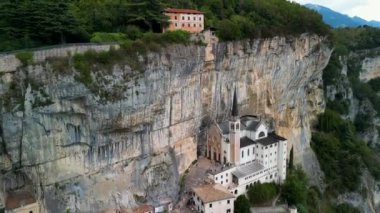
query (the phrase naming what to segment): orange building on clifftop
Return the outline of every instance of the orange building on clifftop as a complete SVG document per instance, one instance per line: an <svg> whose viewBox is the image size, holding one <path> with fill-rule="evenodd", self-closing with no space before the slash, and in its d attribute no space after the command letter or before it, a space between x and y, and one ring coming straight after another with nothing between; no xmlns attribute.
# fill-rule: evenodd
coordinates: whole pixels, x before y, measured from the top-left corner
<svg viewBox="0 0 380 213"><path fill-rule="evenodd" d="M163 30L165 31L184 30L193 33L198 33L203 31L204 29L204 13L200 11L189 9L179 9L169 8L165 10L165 16L166 14L169 18L169 27Z"/></svg>

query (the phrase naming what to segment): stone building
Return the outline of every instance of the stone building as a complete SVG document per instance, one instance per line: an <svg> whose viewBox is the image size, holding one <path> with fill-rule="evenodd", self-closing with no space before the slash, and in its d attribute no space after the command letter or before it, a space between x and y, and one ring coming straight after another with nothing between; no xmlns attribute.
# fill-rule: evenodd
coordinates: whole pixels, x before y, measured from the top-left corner
<svg viewBox="0 0 380 213"><path fill-rule="evenodd" d="M167 8L165 11L165 16L166 14L169 18L169 25L164 31L184 30L193 33L198 33L203 31L204 29L204 16L203 12L195 10L187 9L181 9Z"/></svg>
<svg viewBox="0 0 380 213"><path fill-rule="evenodd" d="M193 196L192 198L194 202L197 211L203 213L234 213L234 204L235 196L233 195L222 186L218 184L207 184L193 188Z"/></svg>
<svg viewBox="0 0 380 213"><path fill-rule="evenodd" d="M281 183L285 180L286 172L287 140L274 132L270 132L268 128L262 120L256 116L249 115L239 116L238 110L236 89L234 95L230 119L220 123L212 125L209 129L207 138L206 157L212 160L220 163L220 167L211 169L208 175L215 183L219 183L232 193L237 196L245 193L248 187L258 182L264 183L269 182Z"/></svg>
<svg viewBox="0 0 380 213"><path fill-rule="evenodd" d="M5 213L39 213L44 211L40 211L40 205L38 201L36 201L36 200L32 194L28 192L11 192L7 194L6 198Z"/></svg>

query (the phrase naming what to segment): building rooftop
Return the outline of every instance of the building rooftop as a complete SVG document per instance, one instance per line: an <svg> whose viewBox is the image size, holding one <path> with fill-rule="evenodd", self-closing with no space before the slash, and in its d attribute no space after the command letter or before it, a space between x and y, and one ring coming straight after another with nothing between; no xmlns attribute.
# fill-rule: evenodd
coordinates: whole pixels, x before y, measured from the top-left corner
<svg viewBox="0 0 380 213"><path fill-rule="evenodd" d="M133 208L133 213L143 213L151 211L153 212L154 211L154 207L150 205L143 205L138 207L134 209Z"/></svg>
<svg viewBox="0 0 380 213"><path fill-rule="evenodd" d="M212 165L212 166L207 172L213 175L216 175L220 173L228 170L234 167L233 166L232 164L227 165L225 164L218 164L220 163L216 164Z"/></svg>
<svg viewBox="0 0 380 213"><path fill-rule="evenodd" d="M223 122L218 124L218 125L221 130L223 135L229 134L229 121L225 121Z"/></svg>
<svg viewBox="0 0 380 213"><path fill-rule="evenodd" d="M189 9L180 9L172 8L169 8L165 9L165 12L170 13L178 13L193 14L205 14L202 12L197 10Z"/></svg>
<svg viewBox="0 0 380 213"><path fill-rule="evenodd" d="M240 141L240 148L242 148L255 144L256 142L245 136L246 137L241 138Z"/></svg>
<svg viewBox="0 0 380 213"><path fill-rule="evenodd" d="M263 146L267 146L278 142L281 141L285 141L286 139L280 136L279 136L274 132L268 134L268 137L267 137L260 139L256 140L256 142L262 144Z"/></svg>
<svg viewBox="0 0 380 213"><path fill-rule="evenodd" d="M264 166L257 162L253 162L247 165L237 167L237 169L231 173L234 173L232 174L239 178L245 177L253 174L265 168L264 167Z"/></svg>
<svg viewBox="0 0 380 213"><path fill-rule="evenodd" d="M194 193L205 203L209 203L211 202L223 200L228 199L232 199L235 197L230 192L225 189L222 185L218 184L205 184L207 185L203 185L196 187L193 188Z"/></svg>
<svg viewBox="0 0 380 213"><path fill-rule="evenodd" d="M258 117L250 115L245 115L240 118L241 122L241 129L245 129L251 131L256 131L258 127L259 127L261 122Z"/></svg>
<svg viewBox="0 0 380 213"><path fill-rule="evenodd" d="M36 200L32 194L33 193L22 191L18 191L20 192L11 192L7 194L6 200L5 209L9 210L16 209L22 206L28 205L36 202Z"/></svg>

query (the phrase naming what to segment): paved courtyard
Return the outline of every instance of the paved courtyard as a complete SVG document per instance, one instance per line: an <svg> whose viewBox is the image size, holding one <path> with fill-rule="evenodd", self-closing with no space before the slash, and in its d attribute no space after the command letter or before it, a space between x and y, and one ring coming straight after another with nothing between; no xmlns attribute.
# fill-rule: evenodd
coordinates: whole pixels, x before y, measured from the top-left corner
<svg viewBox="0 0 380 213"><path fill-rule="evenodd" d="M197 163L193 165L189 168L189 172L186 177L185 179L185 183L184 190L181 196L181 200L177 203L173 212L184 213L197 212L194 210L190 210L191 206L186 205L190 197L190 193L192 188L202 183L206 180L207 174L207 170L209 170L212 166L213 165L210 160L202 156L201 155L198 159Z"/></svg>

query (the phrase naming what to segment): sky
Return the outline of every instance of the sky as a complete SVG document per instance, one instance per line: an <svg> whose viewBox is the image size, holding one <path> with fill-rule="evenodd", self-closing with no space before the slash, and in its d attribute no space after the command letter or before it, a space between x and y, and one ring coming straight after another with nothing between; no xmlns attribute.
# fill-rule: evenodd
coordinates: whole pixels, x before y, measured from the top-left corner
<svg viewBox="0 0 380 213"><path fill-rule="evenodd" d="M358 16L365 19L369 21L371 20L375 20L380 21L380 0L292 0L301 4L311 3L314 4L318 4L329 8L344 14L346 14L350 16Z"/></svg>

